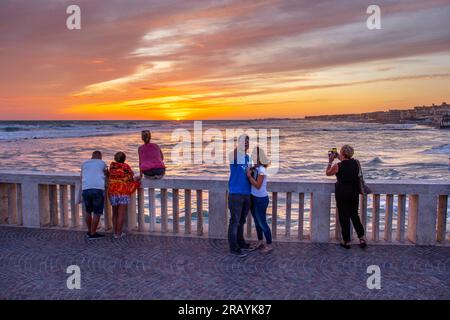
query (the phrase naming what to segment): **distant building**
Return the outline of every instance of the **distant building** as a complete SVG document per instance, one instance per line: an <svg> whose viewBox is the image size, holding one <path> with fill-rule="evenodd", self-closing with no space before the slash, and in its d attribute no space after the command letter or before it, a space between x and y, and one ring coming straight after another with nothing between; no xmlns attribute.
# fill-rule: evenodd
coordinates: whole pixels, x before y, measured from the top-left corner
<svg viewBox="0 0 450 320"><path fill-rule="evenodd" d="M440 105L433 104L430 106L417 106L412 109L401 110L399 109L391 109L388 111L379 111L366 113L356 114L322 115L324 116L311 116L305 117L305 119L314 120L339 121L364 121L371 122L394 123L406 123L410 122L427 124L431 124L437 127L443 128L448 126L441 124L443 123L447 124L450 117L450 105L444 102Z"/></svg>

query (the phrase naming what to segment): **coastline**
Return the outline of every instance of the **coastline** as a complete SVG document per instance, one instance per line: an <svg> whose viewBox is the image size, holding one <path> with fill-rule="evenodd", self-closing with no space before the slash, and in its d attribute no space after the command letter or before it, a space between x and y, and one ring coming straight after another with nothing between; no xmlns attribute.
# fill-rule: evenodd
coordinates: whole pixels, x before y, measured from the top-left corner
<svg viewBox="0 0 450 320"><path fill-rule="evenodd" d="M365 113L351 114L322 115L316 116L306 116L304 120L321 121L346 121L366 123L393 124L411 124L422 125L442 129L450 129L450 105L444 102L440 105L424 106L417 106L412 109L391 109L387 111L381 111Z"/></svg>

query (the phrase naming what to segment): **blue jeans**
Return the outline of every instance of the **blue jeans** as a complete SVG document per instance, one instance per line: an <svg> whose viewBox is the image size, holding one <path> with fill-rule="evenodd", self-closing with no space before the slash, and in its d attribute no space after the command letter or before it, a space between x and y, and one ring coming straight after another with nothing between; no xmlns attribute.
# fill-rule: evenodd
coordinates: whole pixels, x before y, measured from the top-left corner
<svg viewBox="0 0 450 320"><path fill-rule="evenodd" d="M239 251L241 247L245 246L244 233L244 225L246 221L246 218L250 208L250 195L238 194L228 194L228 206L230 213L230 217L228 231L228 240L231 252Z"/></svg>
<svg viewBox="0 0 450 320"><path fill-rule="evenodd" d="M253 217L255 221L255 226L257 233L258 240L263 240L263 233L265 237L267 244L272 244L272 239L271 230L267 222L266 215L267 208L269 204L269 196L263 197L258 197L251 195L251 212Z"/></svg>

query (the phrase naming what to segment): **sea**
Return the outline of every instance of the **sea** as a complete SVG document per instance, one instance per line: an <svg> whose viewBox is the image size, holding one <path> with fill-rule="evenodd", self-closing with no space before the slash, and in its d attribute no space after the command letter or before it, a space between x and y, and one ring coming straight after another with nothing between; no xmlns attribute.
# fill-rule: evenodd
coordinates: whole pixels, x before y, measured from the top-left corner
<svg viewBox="0 0 450 320"><path fill-rule="evenodd" d="M384 124L355 122L311 121L299 119L257 119L251 120L197 121L0 121L0 170L14 172L44 172L79 173L81 164L90 157L94 149L103 152L103 159L108 164L112 161L115 153L121 151L126 152L128 164L138 173L138 147L142 144L140 130L151 130L152 141L159 144L164 154L167 168L166 176L187 176L226 177L229 172L226 154L234 132L256 133L260 144L264 146L272 163L269 178L290 181L303 180L334 180L334 177L325 177L325 169L328 162L328 150L348 143L356 149L354 157L360 160L366 180L393 180L442 181L450 183L450 130L443 130L416 124ZM279 194L277 227L281 235L285 226L285 194ZM309 233L310 221L310 195L305 194L304 234ZM293 196L291 226L293 235L298 231L298 219L296 209L299 199ZM380 219L380 232L384 231L385 207L385 196L381 197ZM332 199L331 232L335 229L336 216L334 199ZM184 224L184 200L182 192L180 198L180 223ZM145 222L149 223L148 194L145 194ZM394 212L393 231L397 228L396 219L397 201L394 195ZM192 219L193 233L196 227L197 212L193 206ZM372 216L372 198L368 197L368 222ZM450 230L450 204L448 204L447 229ZM204 210L204 223L208 224L208 210ZM157 192L157 208L161 208L160 195ZM250 140L250 150L256 146L255 140ZM203 198L205 209L208 200L206 192ZM366 232L371 233L372 225L368 223ZM157 224L162 219L157 212ZM170 201L172 195L169 189L168 196ZM195 205L195 192L192 200ZM271 223L270 213L267 221ZM172 211L169 206L169 218Z"/></svg>
<svg viewBox="0 0 450 320"><path fill-rule="evenodd" d="M227 157L227 132L252 129L262 136L266 131L268 138L266 151L273 161L272 178L307 179L325 179L324 171L328 161L328 149L350 143L355 149L355 158L360 159L366 179L389 180L409 179L426 180L449 180L450 130L444 130L416 124L391 124L309 121L300 119L286 120L262 119L264 120L188 121L0 121L0 170L9 170L47 172L79 172L82 162L90 158L92 151L97 150L102 151L104 160L108 163L112 161L115 153L120 150L126 153L128 162L134 170L138 170L138 161L137 150L141 142L140 131L146 129L151 130L153 142L158 143L163 151L168 175L185 176L226 176L228 172ZM194 152L207 154L213 142L220 140L220 136L208 141L207 136L211 131L223 135L222 156L215 151L212 159L195 159ZM191 148L192 156L180 159L182 154L177 151L183 141L185 147ZM202 144L194 143L199 133L199 125ZM187 136L191 141L180 138L180 132Z"/></svg>

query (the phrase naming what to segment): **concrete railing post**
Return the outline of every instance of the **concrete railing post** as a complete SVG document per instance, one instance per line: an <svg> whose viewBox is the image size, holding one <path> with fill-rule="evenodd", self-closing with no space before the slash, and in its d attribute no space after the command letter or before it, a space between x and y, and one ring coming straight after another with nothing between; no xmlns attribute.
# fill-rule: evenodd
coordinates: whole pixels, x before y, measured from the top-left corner
<svg viewBox="0 0 450 320"><path fill-rule="evenodd" d="M0 224L4 224L8 223L8 184L0 184Z"/></svg>
<svg viewBox="0 0 450 320"><path fill-rule="evenodd" d="M434 245L436 242L436 229L437 205L438 195L428 194L422 194L418 195L410 195L409 200L408 236L408 240L418 245Z"/></svg>
<svg viewBox="0 0 450 320"><path fill-rule="evenodd" d="M208 204L209 208L208 219L208 237L211 238L224 239L227 235L228 222L227 213L227 203L226 194L225 190L209 190L208 197Z"/></svg>
<svg viewBox="0 0 450 320"><path fill-rule="evenodd" d="M311 242L329 242L330 238L330 216L331 198L330 193L320 192L313 192L311 195Z"/></svg>
<svg viewBox="0 0 450 320"><path fill-rule="evenodd" d="M42 209L40 205L40 199L39 184L34 182L25 182L21 184L22 196L22 223L24 227L32 227L36 228L40 227L40 213ZM48 198L48 191L46 194Z"/></svg>

